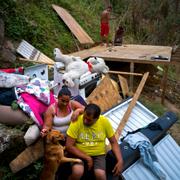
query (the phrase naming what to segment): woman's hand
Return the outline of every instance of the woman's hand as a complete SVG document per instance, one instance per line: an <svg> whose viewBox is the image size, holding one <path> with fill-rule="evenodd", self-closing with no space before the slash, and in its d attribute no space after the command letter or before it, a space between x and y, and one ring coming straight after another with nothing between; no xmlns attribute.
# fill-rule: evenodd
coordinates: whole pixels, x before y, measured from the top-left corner
<svg viewBox="0 0 180 180"><path fill-rule="evenodd" d="M79 115L80 114L78 109L76 109L73 113L71 117L71 121L74 122L76 121Z"/></svg>
<svg viewBox="0 0 180 180"><path fill-rule="evenodd" d="M45 137L47 134L49 130L47 128L43 128L40 133L41 137Z"/></svg>

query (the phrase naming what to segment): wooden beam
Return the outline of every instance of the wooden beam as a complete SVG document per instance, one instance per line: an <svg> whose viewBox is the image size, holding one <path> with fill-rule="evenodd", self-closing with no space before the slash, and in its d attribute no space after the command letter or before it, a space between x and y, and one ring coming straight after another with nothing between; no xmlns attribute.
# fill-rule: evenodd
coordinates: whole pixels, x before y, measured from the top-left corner
<svg viewBox="0 0 180 180"><path fill-rule="evenodd" d="M9 165L12 172L15 173L28 166L32 163L39 159L39 158L43 157L44 153L44 149L43 140L41 137L35 144L29 146L22 152L12 161L11 161Z"/></svg>
<svg viewBox="0 0 180 180"><path fill-rule="evenodd" d="M143 74L139 73L126 72L118 71L110 71L112 70L108 71L108 73L113 74L119 74L130 75L139 76L143 76Z"/></svg>
<svg viewBox="0 0 180 180"><path fill-rule="evenodd" d="M128 107L128 108L125 113L115 133L115 136L118 141L120 136L122 132L122 131L124 128L129 118L132 111L135 106L136 102L138 99L140 95L146 81L149 75L149 72L146 72L143 76L139 85Z"/></svg>
<svg viewBox="0 0 180 180"><path fill-rule="evenodd" d="M161 96L161 104L164 104L165 94L167 83L168 70L168 66L166 65L164 65L164 69L163 76L161 84L162 93Z"/></svg>
<svg viewBox="0 0 180 180"><path fill-rule="evenodd" d="M130 91L133 92L134 76L132 75L130 75ZM134 73L134 63L132 61L130 64L130 72L133 73Z"/></svg>
<svg viewBox="0 0 180 180"><path fill-rule="evenodd" d="M55 61L54 63L52 62L53 63L49 62L37 61L36 61L24 58L18 58L17 60L29 62L41 64L54 65Z"/></svg>

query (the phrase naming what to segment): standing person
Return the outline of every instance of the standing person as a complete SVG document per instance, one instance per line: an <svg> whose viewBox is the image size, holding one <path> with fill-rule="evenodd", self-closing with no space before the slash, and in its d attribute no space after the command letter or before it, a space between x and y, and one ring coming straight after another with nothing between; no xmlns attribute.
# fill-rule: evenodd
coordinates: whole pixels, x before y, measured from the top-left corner
<svg viewBox="0 0 180 180"><path fill-rule="evenodd" d="M102 44L103 44L104 40L105 40L107 48L109 45L109 38L108 40L109 36L109 29L111 28L109 28L110 12L112 11L112 7L111 6L107 6L109 7L103 11L101 15L101 32L100 32Z"/></svg>
<svg viewBox="0 0 180 180"><path fill-rule="evenodd" d="M106 117L100 115L101 111L98 105L90 104L86 106L83 114L79 116L77 121L71 123L67 131L66 149L71 155L79 158L83 160L84 164L74 164L72 167L72 173L69 179L76 180L80 179L83 175L85 168L89 170L93 169L96 179L101 180L106 180L106 174L105 170L106 170L105 156L106 150L105 139L108 138L112 148L112 150L116 157L117 161L113 170L113 175L118 176L122 170L123 166L123 161L120 150L119 146L115 137L113 129L110 123Z"/></svg>
<svg viewBox="0 0 180 180"><path fill-rule="evenodd" d="M71 94L71 93L67 87L65 86L63 86L61 90L59 92L57 102L56 102L48 107L47 111L45 113L44 119L44 123L43 127L41 131L41 135L43 138L46 134L47 136L48 131L52 129L60 130L62 134L63 133L66 134L66 130L67 130L71 121L75 121L80 114L83 113L85 107L78 102L73 100L70 100Z"/></svg>

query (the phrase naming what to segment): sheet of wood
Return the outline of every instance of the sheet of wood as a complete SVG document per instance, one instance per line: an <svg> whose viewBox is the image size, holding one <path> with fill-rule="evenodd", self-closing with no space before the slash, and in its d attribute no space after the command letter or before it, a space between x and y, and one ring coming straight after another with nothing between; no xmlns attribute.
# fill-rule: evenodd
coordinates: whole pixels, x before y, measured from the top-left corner
<svg viewBox="0 0 180 180"><path fill-rule="evenodd" d="M92 44L94 43L92 39L89 36L82 28L72 16L63 8L53 4L52 6L53 8L61 18L71 31L79 41L82 44Z"/></svg>
<svg viewBox="0 0 180 180"><path fill-rule="evenodd" d="M97 46L87 49L82 50L77 52L71 53L69 55L80 57L83 59L85 59L89 57L98 52L106 51L108 48L104 46Z"/></svg>
<svg viewBox="0 0 180 180"><path fill-rule="evenodd" d="M122 99L118 92L118 91L113 85L111 81L111 80L107 74L105 77L100 83L88 97L87 100L90 103L94 103L100 106L102 112L104 112L116 105L122 101Z"/></svg>
<svg viewBox="0 0 180 180"><path fill-rule="evenodd" d="M92 55L93 56L99 57L103 58L108 61L112 61L129 62L148 63L156 62L160 63L161 62L165 63L169 63L171 58L172 47L166 46L159 46L141 45L135 45L131 44L131 45L126 44L128 45L117 46L113 46L109 48L104 51L98 52ZM153 56L157 56L160 55L164 57L168 57L168 60L159 60L161 59L156 60L152 60L151 57Z"/></svg>
<svg viewBox="0 0 180 180"><path fill-rule="evenodd" d="M126 96L129 96L129 90L128 83L126 79L127 78L122 77L124 76L118 75L119 81L120 81L120 85L122 90L123 97L126 98Z"/></svg>

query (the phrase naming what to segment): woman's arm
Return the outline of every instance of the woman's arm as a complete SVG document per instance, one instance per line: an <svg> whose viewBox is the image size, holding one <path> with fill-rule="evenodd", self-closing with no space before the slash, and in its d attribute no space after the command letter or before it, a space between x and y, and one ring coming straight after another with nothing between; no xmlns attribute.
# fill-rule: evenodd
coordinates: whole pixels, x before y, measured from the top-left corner
<svg viewBox="0 0 180 180"><path fill-rule="evenodd" d="M51 106L50 105L44 115L44 123L43 127L41 131L41 135L42 137L46 136L48 132L52 127L52 123L54 115L54 109L52 105Z"/></svg>
<svg viewBox="0 0 180 180"><path fill-rule="evenodd" d="M85 108L83 105L76 101L72 100L71 102L71 106L74 112L73 113L71 117L71 121L76 121L78 116L84 112L84 108Z"/></svg>

